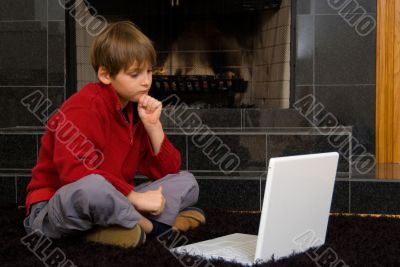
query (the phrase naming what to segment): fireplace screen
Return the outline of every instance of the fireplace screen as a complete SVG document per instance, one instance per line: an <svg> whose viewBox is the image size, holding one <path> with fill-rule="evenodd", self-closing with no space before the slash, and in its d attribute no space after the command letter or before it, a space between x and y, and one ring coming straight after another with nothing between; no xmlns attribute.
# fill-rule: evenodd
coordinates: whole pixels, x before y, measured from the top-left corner
<svg viewBox="0 0 400 267"><path fill-rule="evenodd" d="M291 9L290 0L233 0L229 1L217 0L174 0L132 1L116 0L110 9L110 1L92 1L93 9L110 21L128 19L134 22L154 42L157 52L157 64L154 68L153 81L151 94L160 99L176 94L189 105L203 108L224 107L288 108L290 95ZM92 38L76 23L77 72L78 88L88 82L96 79L89 62L89 51Z"/></svg>

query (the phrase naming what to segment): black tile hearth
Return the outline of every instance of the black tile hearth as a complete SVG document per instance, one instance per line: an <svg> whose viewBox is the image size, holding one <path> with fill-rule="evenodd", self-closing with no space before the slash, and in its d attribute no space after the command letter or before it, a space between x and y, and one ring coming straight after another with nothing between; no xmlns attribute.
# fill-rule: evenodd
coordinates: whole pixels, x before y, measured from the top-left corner
<svg viewBox="0 0 400 267"><path fill-rule="evenodd" d="M30 20L47 20L47 0L28 0L30 1L22 0L2 0L0 8L0 21L7 21ZM50 2L58 2L57 0L49 1Z"/></svg>
<svg viewBox="0 0 400 267"><path fill-rule="evenodd" d="M16 204L16 195L15 180L15 176L0 176L0 206L5 206L9 205Z"/></svg>
<svg viewBox="0 0 400 267"><path fill-rule="evenodd" d="M315 10L315 14L337 14L339 11L344 14L353 14L376 13L376 1L368 0L346 1L331 1L311 0L314 2ZM299 0L302 1L304 0Z"/></svg>
<svg viewBox="0 0 400 267"><path fill-rule="evenodd" d="M189 170L208 171L214 171L218 173L229 175L230 172L237 171L265 171L266 165L266 158L265 135L250 135L242 134L240 135L218 134L212 135L193 135L189 137L188 142L189 146L188 148Z"/></svg>
<svg viewBox="0 0 400 267"><path fill-rule="evenodd" d="M65 100L65 88L63 87L48 87L48 99L52 102L49 102L48 113L49 118L55 111L60 108L62 104Z"/></svg>
<svg viewBox="0 0 400 267"><path fill-rule="evenodd" d="M53 86L64 86L65 82L64 80L65 78L65 26L64 22L48 22L48 85Z"/></svg>
<svg viewBox="0 0 400 267"><path fill-rule="evenodd" d="M297 106L297 103L301 103L304 99L306 99L310 96L314 96L314 86L310 85L300 85L295 87L295 91L294 100L293 106ZM306 120L309 119L310 126L311 126L316 124L314 120L314 119L311 118L311 119L307 116ZM314 107L310 105L310 109ZM312 118L314 115L315 114L312 114Z"/></svg>
<svg viewBox="0 0 400 267"><path fill-rule="evenodd" d="M29 169L33 167L36 162L36 135L30 134L23 134L19 135L15 134L1 134L0 137L0 169Z"/></svg>
<svg viewBox="0 0 400 267"><path fill-rule="evenodd" d="M347 22L340 16L328 15L319 15L315 17L315 84L375 84L375 79L376 75L375 71L376 45L375 31L366 36L360 36L354 28L349 26Z"/></svg>
<svg viewBox="0 0 400 267"><path fill-rule="evenodd" d="M43 22L0 22L0 52L0 61L4 67L0 69L0 86L39 86L47 84L47 23Z"/></svg>
<svg viewBox="0 0 400 267"><path fill-rule="evenodd" d="M337 120L339 125L351 125L353 128L353 135L359 144L364 145L366 152L374 153L375 131L375 85L363 86L338 86L331 85L327 86L315 86L315 98L317 102L323 104L325 112L331 112ZM354 146L356 145L354 140Z"/></svg>
<svg viewBox="0 0 400 267"><path fill-rule="evenodd" d="M346 213L350 212L349 199L350 201L350 181L340 181L336 180L335 183L330 212L341 213Z"/></svg>
<svg viewBox="0 0 400 267"><path fill-rule="evenodd" d="M221 173L221 171L217 170L218 171L208 170L199 170L201 171L195 170L190 170L190 171L195 177L199 177L207 179L221 179L242 180L254 180L265 179L266 175L266 171L234 171L228 174Z"/></svg>
<svg viewBox="0 0 400 267"><path fill-rule="evenodd" d="M41 145L41 140L44 134L38 134L36 135L37 145L37 159L39 156Z"/></svg>
<svg viewBox="0 0 400 267"><path fill-rule="evenodd" d="M400 183L397 181L383 181L385 180L368 182L366 181L357 181L351 180L351 191L350 212L355 213L385 214L400 214Z"/></svg>
<svg viewBox="0 0 400 267"><path fill-rule="evenodd" d="M260 181L256 180L251 181L247 180L231 180L201 179L197 179L200 189L200 194L197 206L201 208L212 208L230 210L260 211Z"/></svg>
<svg viewBox="0 0 400 267"><path fill-rule="evenodd" d="M201 125L205 125L211 128L241 128L242 110L240 109L214 108L210 109L188 109L182 112L178 107L174 113L174 119L177 127L185 127L189 126L190 120L195 120L192 124L196 126Z"/></svg>
<svg viewBox="0 0 400 267"><path fill-rule="evenodd" d="M41 126L47 119L46 88L42 87L0 87L0 128L23 126ZM27 101L21 101L27 97L28 97Z"/></svg>
<svg viewBox="0 0 400 267"><path fill-rule="evenodd" d="M182 161L181 169L183 170L187 170L187 145L186 136L182 135L168 135L168 138L175 147L180 151L181 155L181 163Z"/></svg>
<svg viewBox="0 0 400 267"><path fill-rule="evenodd" d="M243 121L244 119L243 127L247 128L256 127L306 127L310 125L303 116L297 111L293 109L243 109Z"/></svg>
<svg viewBox="0 0 400 267"><path fill-rule="evenodd" d="M20 207L21 206L25 205L25 200L27 191L26 190L27 186L31 179L31 177L29 176L16 176L16 184L17 188L16 189L17 199L17 203Z"/></svg>
<svg viewBox="0 0 400 267"><path fill-rule="evenodd" d="M297 40L296 55L296 66L295 79L296 85L309 85L314 83L314 48L315 44L314 37L315 33L314 26L314 16L310 15L299 15L296 17L297 23L297 29L296 36Z"/></svg>
<svg viewBox="0 0 400 267"><path fill-rule="evenodd" d="M349 156L349 135L298 135L292 134L290 135L267 135L267 157L268 161L272 157L288 156L295 155L318 153L340 151L331 145L330 141L332 140L336 141L331 144L341 144L342 151L346 153L340 153L338 171L349 174L349 164L348 160Z"/></svg>
<svg viewBox="0 0 400 267"><path fill-rule="evenodd" d="M176 126L175 120L174 117L174 112L172 108L163 108L163 110L160 117L160 120L164 129L169 128L175 128Z"/></svg>
<svg viewBox="0 0 400 267"><path fill-rule="evenodd" d="M48 19L49 21L54 20L65 20L65 10L63 7L64 4L65 6L66 0L58 0L56 1L48 1ZM62 5L60 4L61 2L62 4Z"/></svg>
<svg viewBox="0 0 400 267"><path fill-rule="evenodd" d="M298 15L306 14L310 14L311 12L312 5L311 1L314 1L312 0L302 0L300 1L296 1L296 6L297 10L296 11Z"/></svg>

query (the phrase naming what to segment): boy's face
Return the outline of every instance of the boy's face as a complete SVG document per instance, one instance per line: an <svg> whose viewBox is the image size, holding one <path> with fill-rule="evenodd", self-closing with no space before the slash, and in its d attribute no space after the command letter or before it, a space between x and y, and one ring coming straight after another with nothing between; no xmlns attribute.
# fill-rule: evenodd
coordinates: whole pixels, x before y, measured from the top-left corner
<svg viewBox="0 0 400 267"><path fill-rule="evenodd" d="M145 94L146 96L150 89L152 81L152 72L151 65L146 63L139 66L136 62L126 71L122 70L116 75L114 77L110 77L110 83L115 89L120 99L121 105L124 108L128 102L138 102L140 97Z"/></svg>

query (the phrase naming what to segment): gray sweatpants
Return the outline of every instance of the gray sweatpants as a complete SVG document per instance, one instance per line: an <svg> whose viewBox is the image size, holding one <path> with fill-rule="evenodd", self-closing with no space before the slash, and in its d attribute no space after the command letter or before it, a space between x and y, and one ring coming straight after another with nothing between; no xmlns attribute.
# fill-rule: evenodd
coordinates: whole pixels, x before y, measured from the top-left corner
<svg viewBox="0 0 400 267"><path fill-rule="evenodd" d="M134 227L142 216L168 225L172 225L178 213L183 209L196 203L198 199L199 192L199 188L196 180L192 174L186 171L182 171L176 174L171 174L155 181L145 183L135 187L134 191L139 192L144 192L158 189L161 185L163 188L163 195L166 201L164 210L160 215L154 216L147 214L143 215L139 213L123 194L116 190L114 186L103 177L95 174L89 175L60 188L49 201L40 202L32 205L30 213L24 220L24 225L27 232L39 230L47 236L51 238L58 238L88 230L97 225L102 226L119 225L126 228L130 228Z"/></svg>

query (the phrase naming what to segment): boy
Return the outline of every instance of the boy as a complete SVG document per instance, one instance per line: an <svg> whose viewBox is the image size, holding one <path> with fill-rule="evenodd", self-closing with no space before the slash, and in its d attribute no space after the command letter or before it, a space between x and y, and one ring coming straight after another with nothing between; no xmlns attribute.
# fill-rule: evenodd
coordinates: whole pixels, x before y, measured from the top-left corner
<svg viewBox="0 0 400 267"><path fill-rule="evenodd" d="M162 103L148 95L152 80L152 66L155 62L156 55L151 41L129 21L112 23L96 38L93 44L91 58L93 67L97 74L100 83L87 85L67 100L61 107L48 121L45 133L41 140L42 144L37 164L32 171L32 179L27 188L26 206L28 217L23 221L27 232L39 230L49 237L54 238L85 232L85 240L128 247L135 247L141 244L148 238L154 237L171 228L186 231L206 222L202 210L190 206L197 202L199 191L198 185L193 175L187 172L179 172L181 163L180 154L170 142L164 133L159 119L162 108ZM154 181L133 188L133 178L137 170Z"/></svg>

